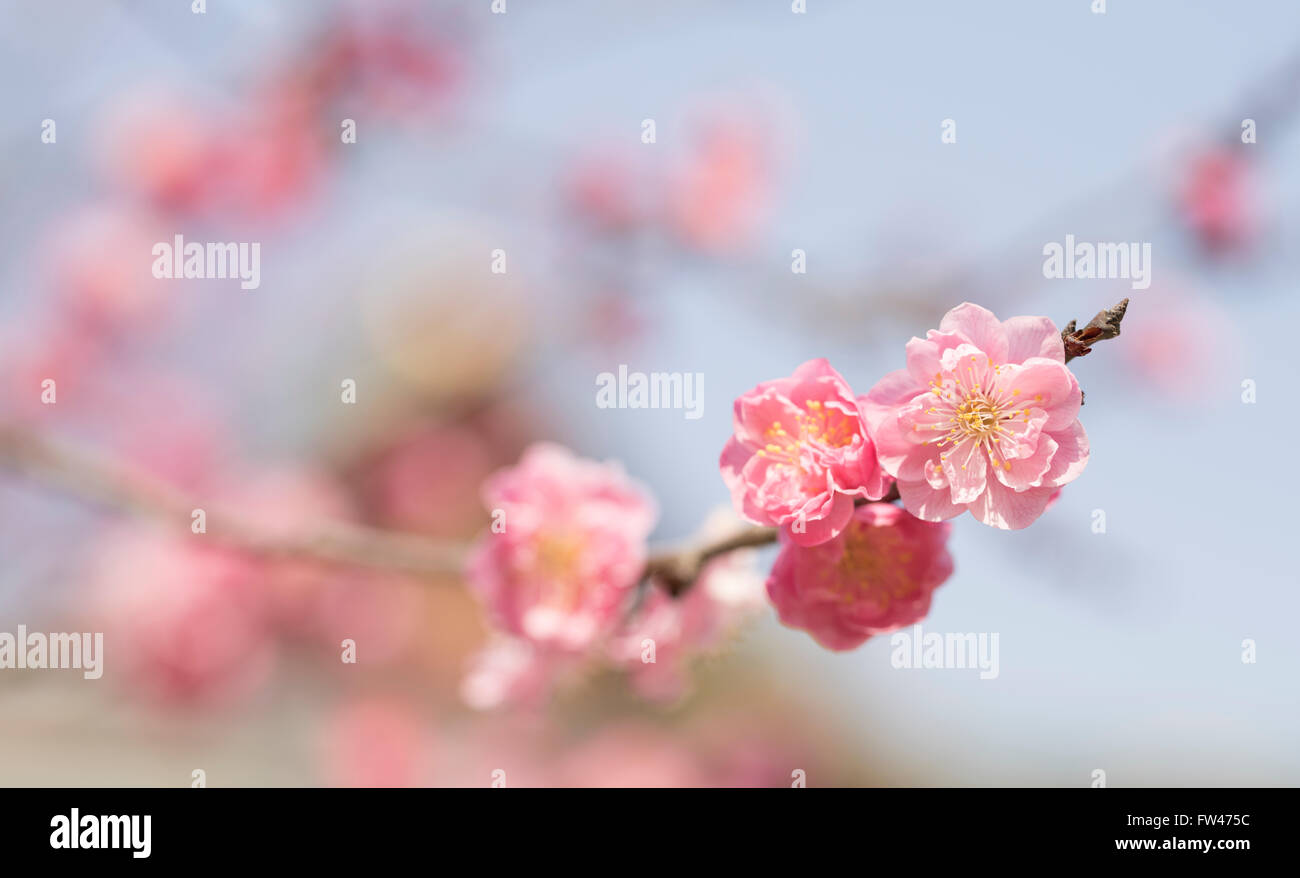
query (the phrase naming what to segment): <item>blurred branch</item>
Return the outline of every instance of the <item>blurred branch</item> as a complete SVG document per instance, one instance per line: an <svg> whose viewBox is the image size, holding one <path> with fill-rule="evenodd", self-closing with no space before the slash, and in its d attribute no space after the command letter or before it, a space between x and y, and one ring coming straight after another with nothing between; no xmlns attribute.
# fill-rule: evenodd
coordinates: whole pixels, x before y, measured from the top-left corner
<svg viewBox="0 0 1300 878"><path fill-rule="evenodd" d="M463 548L416 536L334 521L288 536L268 536L256 525L226 511L208 510L205 502L186 496L153 477L89 455L14 425L0 425L0 464L34 480L95 503L156 520L188 533L193 511L202 507L207 513L207 533L193 535L274 560L306 560L373 568L423 576L459 575L463 562Z"/></svg>
<svg viewBox="0 0 1300 878"><path fill-rule="evenodd" d="M208 511L206 539L274 560L296 559L372 568L422 576L456 576L463 570L465 548L414 535L340 522L326 522L287 536L266 534L258 525L227 510L206 510L206 503L187 496L151 476L67 447L20 426L0 424L0 464L39 482L78 497L168 524L180 531L188 530L195 509ZM777 529L749 525L725 538L651 555L640 578L655 581L676 596L690 589L707 563L720 556L739 549L762 547L777 542ZM1088 354L1095 343L1118 336L1128 300L1100 312L1080 331L1071 320L1062 333L1067 360ZM879 501L858 500L858 506L868 502L896 502L899 498L896 485Z"/></svg>

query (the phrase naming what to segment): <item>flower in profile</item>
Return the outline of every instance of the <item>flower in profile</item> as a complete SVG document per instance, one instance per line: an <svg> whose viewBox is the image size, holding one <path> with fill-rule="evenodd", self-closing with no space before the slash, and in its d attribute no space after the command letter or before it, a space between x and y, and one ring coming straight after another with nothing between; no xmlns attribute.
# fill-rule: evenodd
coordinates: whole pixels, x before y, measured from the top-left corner
<svg viewBox="0 0 1300 878"><path fill-rule="evenodd" d="M555 444L539 443L528 448L518 465L495 473L485 484L484 499L493 516L493 527L476 548L469 563L468 576L496 626L507 633L526 638L543 647L572 651L584 650L610 631L640 576L646 557L646 542L658 514L648 494L615 464L584 460Z"/></svg>
<svg viewBox="0 0 1300 878"><path fill-rule="evenodd" d="M814 359L799 366L791 377L764 382L737 399L734 408L734 434L724 448L720 461L721 473L730 490L737 513L756 524L778 527L799 545L815 545L830 539L843 530L853 512L855 498L881 499L890 481L877 463L876 452L854 395L846 381L823 359Z"/></svg>
<svg viewBox="0 0 1300 878"><path fill-rule="evenodd" d="M883 469L897 479L900 496L909 513L927 521L947 520L969 510L980 522L1003 529L1024 529L1041 515L1056 489L1079 476L1088 462L1088 439L1077 417L1082 400L1079 384L1065 364L1063 345L1057 328L1045 317L1015 317L1003 322L981 306L965 303L946 313L938 330L931 330L925 339L913 338L907 345L907 368L887 375L860 401Z"/></svg>
<svg viewBox="0 0 1300 878"><path fill-rule="evenodd" d="M891 503L868 503L856 509L847 528L837 538L817 546L802 547L785 540L767 582L767 592L783 625L808 631L820 645L833 650L854 649L874 634L886 633L921 620L929 610L932 592L952 574L953 562L945 546L951 525L919 520Z"/></svg>

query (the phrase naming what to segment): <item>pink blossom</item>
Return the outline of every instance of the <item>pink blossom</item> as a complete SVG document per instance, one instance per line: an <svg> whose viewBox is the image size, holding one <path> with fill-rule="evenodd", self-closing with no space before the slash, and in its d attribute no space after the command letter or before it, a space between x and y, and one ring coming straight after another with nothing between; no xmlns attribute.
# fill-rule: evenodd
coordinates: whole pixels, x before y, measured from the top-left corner
<svg viewBox="0 0 1300 878"><path fill-rule="evenodd" d="M327 93L320 97L349 100L387 118L424 117L454 97L467 77L467 48L473 38L457 17L421 8L421 4L359 0L344 4L337 19L328 27L322 41L294 67L312 75L304 78Z"/></svg>
<svg viewBox="0 0 1300 878"><path fill-rule="evenodd" d="M668 788L709 786L711 781L704 766L688 744L658 728L633 721L623 721L603 728L589 738L575 744L571 752L561 759L559 764L560 786L590 788Z"/></svg>
<svg viewBox="0 0 1300 878"><path fill-rule="evenodd" d="M574 658L568 655L540 650L529 641L520 638L500 637L492 641L472 658L470 668L460 686L460 694L466 705L479 710L489 710L504 707L536 708L543 704L558 683L558 678L574 669Z"/></svg>
<svg viewBox="0 0 1300 878"><path fill-rule="evenodd" d="M162 211L219 219L264 219L278 217L304 200L320 181L327 158L306 114L311 109L291 90L269 90L240 107L217 105L191 108L177 95L138 93L113 110L100 148L107 175L125 189Z"/></svg>
<svg viewBox="0 0 1300 878"><path fill-rule="evenodd" d="M1065 364L1063 346L1057 329L1047 317L1015 317L1003 322L981 306L965 303L946 313L938 329L907 343L907 368L885 376L860 402L884 470L897 479L902 500L909 513L928 521L948 520L967 510L985 524L1004 529L1024 529L1041 515L1056 488L1080 476L1088 460L1088 439L1077 417L1082 400L1078 382Z"/></svg>
<svg viewBox="0 0 1300 878"><path fill-rule="evenodd" d="M202 536L175 536L143 529L113 532L91 559L87 608L95 624L101 625L118 670L109 665L109 673L134 690L166 702L224 702L244 697L267 680L274 663L275 652L261 567L239 554L210 546Z"/></svg>
<svg viewBox="0 0 1300 878"><path fill-rule="evenodd" d="M203 384L196 384L184 376L161 370L125 368L101 368L92 378L82 400L74 400L82 419L76 430L86 435L87 442L94 441L123 463L186 490L207 491L220 476L220 470L232 447L229 425L220 403Z"/></svg>
<svg viewBox="0 0 1300 878"><path fill-rule="evenodd" d="M750 240L769 206L771 183L770 129L745 119L712 119L700 132L693 149L681 168L667 182L666 217L670 230L686 245L705 252L724 252L733 250Z"/></svg>
<svg viewBox="0 0 1300 878"><path fill-rule="evenodd" d="M328 718L322 737L320 751L325 779L329 785L347 787L409 787L422 785L431 779L434 743L432 734L413 706L390 696L365 696L347 703Z"/></svg>
<svg viewBox="0 0 1300 878"><path fill-rule="evenodd" d="M1256 231L1256 204L1250 185L1250 169L1248 163L1236 150L1213 149L1197 155L1187 169L1179 196L1180 206L1184 221L1196 237L1201 247L1212 255L1222 255L1239 250L1249 243Z"/></svg>
<svg viewBox="0 0 1300 878"><path fill-rule="evenodd" d="M1241 369L1241 327L1230 312L1212 299L1191 280L1180 278L1171 283L1154 285L1143 294L1143 308L1126 316L1124 324L1124 344L1115 351L1128 363L1127 373L1133 385L1143 385L1163 403L1185 410L1188 405L1203 406L1207 401L1200 389L1218 380L1218 376L1233 374ZM1187 351L1196 351L1196 356L1188 357Z"/></svg>
<svg viewBox="0 0 1300 878"><path fill-rule="evenodd" d="M767 583L767 592L783 624L808 631L824 647L834 650L854 649L874 634L886 633L921 620L929 610L932 592L952 574L953 565L945 544L951 525L924 522L889 503L872 503L856 508L850 525L835 540L813 547L803 547L784 541Z"/></svg>
<svg viewBox="0 0 1300 878"><path fill-rule="evenodd" d="M360 489L373 515L385 526L393 529L451 537L469 537L481 527L479 495L482 482L496 468L488 445L481 433L462 426L429 423L416 425L385 443L384 447L365 461L359 475Z"/></svg>
<svg viewBox="0 0 1300 878"><path fill-rule="evenodd" d="M193 211L205 204L213 183L205 175L214 134L210 108L190 108L181 95L149 89L133 93L115 103L106 114L97 153L108 177L131 194L165 210Z"/></svg>
<svg viewBox="0 0 1300 878"><path fill-rule="evenodd" d="M147 212L107 205L98 205L79 209L60 223L44 247L51 287L63 311L62 317L89 333L157 330L165 325L174 300L165 285L159 283L137 257L140 252L150 252L155 242L170 239L163 232L158 221Z"/></svg>
<svg viewBox="0 0 1300 878"><path fill-rule="evenodd" d="M652 213L651 199L662 192L661 186L645 184L651 170L640 165L634 152L603 148L583 157L575 164L564 183L566 200L576 215L598 231L623 232L645 224Z"/></svg>
<svg viewBox="0 0 1300 878"><path fill-rule="evenodd" d="M483 497L494 518L493 531L485 536L471 558L467 574L497 627L543 646L566 650L584 650L611 629L638 579L646 557L646 541L658 513L647 493L615 464L580 460L564 447L541 442L527 449L518 465L495 473L486 484Z"/></svg>
<svg viewBox="0 0 1300 878"><path fill-rule="evenodd" d="M736 400L734 408L734 434L723 449L719 465L738 514L758 524L779 527L799 545L815 545L836 536L847 524L858 496L879 500L886 491L890 481L877 463L875 449L854 396L846 381L822 358L803 363L791 377L762 383Z"/></svg>

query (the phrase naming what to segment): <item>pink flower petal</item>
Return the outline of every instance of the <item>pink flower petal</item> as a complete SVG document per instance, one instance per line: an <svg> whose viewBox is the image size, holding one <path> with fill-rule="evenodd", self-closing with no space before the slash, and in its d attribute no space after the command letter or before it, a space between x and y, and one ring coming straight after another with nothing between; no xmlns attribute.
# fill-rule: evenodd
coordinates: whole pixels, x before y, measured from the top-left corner
<svg viewBox="0 0 1300 878"><path fill-rule="evenodd" d="M1032 358L1018 368L1006 386L1016 405L1031 409L1042 409L1048 414L1044 428L1049 432L1066 428L1077 419L1082 402L1079 385L1073 375L1063 364L1041 358Z"/></svg>
<svg viewBox="0 0 1300 878"><path fill-rule="evenodd" d="M995 477L1004 485L1016 491L1021 491L1042 485L1042 478L1049 468L1058 448L1057 443L1049 436L1044 434L1038 437L1036 446L1033 453L1027 457L1006 460L1000 467L997 460L993 460Z"/></svg>
<svg viewBox="0 0 1300 878"><path fill-rule="evenodd" d="M1043 485L1060 486L1066 484L1081 475L1087 464L1089 455L1089 443L1083 425L1076 420L1065 430L1050 434L1058 446L1057 452L1053 457L1049 468L1043 477Z"/></svg>
<svg viewBox="0 0 1300 878"><path fill-rule="evenodd" d="M1004 321L1002 325L1008 340L1007 363L1022 363L1031 357L1042 357L1051 359L1064 364L1064 349L1059 330L1048 317L1016 316Z"/></svg>
<svg viewBox="0 0 1300 878"><path fill-rule="evenodd" d="M982 447L971 439L967 439L940 456L942 469L949 482L953 504L960 505L971 503L984 492L986 484L988 458Z"/></svg>
<svg viewBox="0 0 1300 878"><path fill-rule="evenodd" d="M787 525L785 530L792 542L801 546L813 546L827 541L840 534L852 516L855 505L853 497L842 493L836 493L829 509L819 518L808 518L803 521L803 533L796 531L793 524Z"/></svg>
<svg viewBox="0 0 1300 878"><path fill-rule="evenodd" d="M986 525L1003 529L1021 529L1033 523L1042 514L1055 489L1048 487L1030 488L1023 492L1015 492L996 479L987 481L987 489L969 508L973 516Z"/></svg>
<svg viewBox="0 0 1300 878"><path fill-rule="evenodd" d="M916 517L925 521L938 522L956 517L966 510L968 506L952 503L950 488L946 486L940 489L933 488L924 481L899 481L898 485L901 499L906 510Z"/></svg>
<svg viewBox="0 0 1300 878"><path fill-rule="evenodd" d="M942 319L939 327L941 332L957 332L962 334L992 360L999 363L1007 362L1008 340L1002 324L992 312L980 306L967 302L952 309Z"/></svg>

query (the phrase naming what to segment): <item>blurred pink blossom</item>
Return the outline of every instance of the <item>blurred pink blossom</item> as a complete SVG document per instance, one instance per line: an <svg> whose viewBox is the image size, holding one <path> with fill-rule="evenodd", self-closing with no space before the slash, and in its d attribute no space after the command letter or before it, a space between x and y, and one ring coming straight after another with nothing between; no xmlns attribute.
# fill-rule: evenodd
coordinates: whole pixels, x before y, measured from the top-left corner
<svg viewBox="0 0 1300 878"><path fill-rule="evenodd" d="M416 117L453 96L465 80L468 65L465 48L471 38L450 14L423 9L419 4L374 0L346 4L337 20L300 65L314 72L316 81L326 84L327 99L353 101L371 113L378 113L391 118Z"/></svg>
<svg viewBox="0 0 1300 878"><path fill-rule="evenodd" d="M71 321L51 321L51 325L20 333L13 328L8 328L0 345L0 373L5 391L0 397L0 411L5 418L42 424L65 420L72 407L57 402L77 399L86 386L93 383L104 352L104 340L95 333L86 332L84 326ZM47 389L53 389L55 403L49 404L43 398Z"/></svg>
<svg viewBox="0 0 1300 878"><path fill-rule="evenodd" d="M562 672L573 669L572 656L541 651L529 641L519 638L498 636L471 659L470 669L462 682L460 693L465 703L474 709L489 710L504 707L522 707L534 709L542 705L557 683L557 678Z"/></svg>
<svg viewBox="0 0 1300 878"><path fill-rule="evenodd" d="M611 629L637 581L646 558L646 541L658 513L648 494L615 464L586 461L555 444L538 443L526 450L519 464L494 474L485 485L483 498L501 531L486 534L475 549L467 571L473 587L483 601L494 624L507 633L531 639L540 645L565 650L583 651Z"/></svg>
<svg viewBox="0 0 1300 878"><path fill-rule="evenodd" d="M303 116L303 105L273 90L238 107L212 106L197 110L183 95L136 94L113 111L103 147L105 170L114 182L158 209L175 214L254 220L276 217L304 200L319 180L324 167L323 146L313 120Z"/></svg>
<svg viewBox="0 0 1300 878"><path fill-rule="evenodd" d="M374 695L358 698L345 704L335 712L326 725L322 743L322 753L326 783L331 786L348 787L410 787L428 784L433 766L434 741L432 732L412 707L403 701L389 696Z"/></svg>
<svg viewBox="0 0 1300 878"><path fill-rule="evenodd" d="M105 637L105 678L162 702L225 702L247 696L267 679L275 657L265 590L258 565L239 555L211 546L206 535L171 535L144 528L111 531L89 556L87 609L95 624L102 625Z"/></svg>
<svg viewBox="0 0 1300 878"><path fill-rule="evenodd" d="M767 137L759 126L741 121L714 119L699 133L693 151L667 184L667 219L671 230L687 245L704 251L728 251L748 242L753 235L768 206L771 171Z"/></svg>
<svg viewBox="0 0 1300 878"><path fill-rule="evenodd" d="M482 436L468 429L451 425L427 424L410 429L396 438L365 465L361 474L362 490L373 515L386 526L401 530L443 536L467 536L466 528L479 529L480 487L494 467Z"/></svg>
<svg viewBox="0 0 1300 878"><path fill-rule="evenodd" d="M1226 389L1234 387L1242 346L1240 325L1232 314L1186 278L1177 278L1155 285L1143 295L1144 306L1125 318L1123 345L1115 354L1131 365L1135 377L1151 391L1183 409L1190 404L1213 405L1213 396L1205 394L1204 388L1222 380ZM1233 398L1225 393L1224 400Z"/></svg>
<svg viewBox="0 0 1300 878"><path fill-rule="evenodd" d="M154 244L162 238L158 220L146 212L101 204L78 209L54 227L44 249L50 287L58 305L60 322L79 326L85 333L156 330L164 325L171 312L172 292L152 276L150 254Z"/></svg>
<svg viewBox="0 0 1300 878"><path fill-rule="evenodd" d="M708 786L709 779L698 758L677 738L648 726L628 722L605 727L590 738L576 744L560 764L560 785L591 788L661 787L666 788Z"/></svg>
<svg viewBox="0 0 1300 878"><path fill-rule="evenodd" d="M1178 197L1183 219L1195 235L1202 248L1214 256L1240 250L1255 234L1257 202L1250 189L1250 168L1247 160L1241 153L1230 148L1218 148L1203 152L1193 158L1188 167Z"/></svg>
<svg viewBox="0 0 1300 878"><path fill-rule="evenodd" d="M600 231L623 232L645 224L653 217L655 201L662 193L647 176L648 169L639 165L634 156L610 148L580 158L565 180L565 197L578 216Z"/></svg>
<svg viewBox="0 0 1300 878"><path fill-rule="evenodd" d="M183 375L158 371L124 368L100 372L87 389L87 399L62 398L61 403L77 406L80 431L119 461L173 486L189 490L208 489L222 472L227 458L233 453L233 439L227 417L204 385L195 384Z"/></svg>

